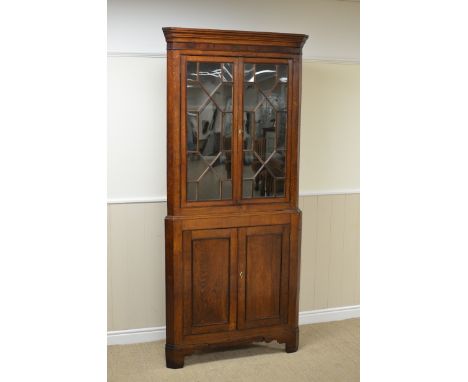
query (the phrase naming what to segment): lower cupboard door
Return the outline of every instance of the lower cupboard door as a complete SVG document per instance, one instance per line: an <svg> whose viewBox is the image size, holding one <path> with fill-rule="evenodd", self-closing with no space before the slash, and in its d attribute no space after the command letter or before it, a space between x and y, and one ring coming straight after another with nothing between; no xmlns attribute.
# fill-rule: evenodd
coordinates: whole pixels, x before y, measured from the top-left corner
<svg viewBox="0 0 468 382"><path fill-rule="evenodd" d="M184 314L184 335L219 332L236 329L237 281L237 229L208 229L187 231L183 231L183 246L184 300L183 308Z"/></svg>
<svg viewBox="0 0 468 382"><path fill-rule="evenodd" d="M239 229L239 269L238 325L240 329L275 325L287 323L289 266L289 239L290 225L273 225L269 226L248 227Z"/></svg>

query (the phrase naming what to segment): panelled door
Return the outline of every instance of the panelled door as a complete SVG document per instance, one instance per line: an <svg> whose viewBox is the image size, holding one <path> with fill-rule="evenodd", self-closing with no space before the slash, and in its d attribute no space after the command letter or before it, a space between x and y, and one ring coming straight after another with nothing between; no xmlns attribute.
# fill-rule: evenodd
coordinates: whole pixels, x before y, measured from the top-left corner
<svg viewBox="0 0 468 382"><path fill-rule="evenodd" d="M239 254L238 269L239 273L238 304L238 325L239 329L263 326L268 326L287 323L289 267L289 225L275 225L269 226L239 228Z"/></svg>
<svg viewBox="0 0 468 382"><path fill-rule="evenodd" d="M264 326L287 324L289 268L289 225L269 225L252 227L220 229L203 229L183 232L184 296L184 335L210 333Z"/></svg>
<svg viewBox="0 0 468 382"><path fill-rule="evenodd" d="M236 329L237 279L237 228L230 229L215 229L184 231L183 236L184 291L184 335L207 333L232 330Z"/></svg>

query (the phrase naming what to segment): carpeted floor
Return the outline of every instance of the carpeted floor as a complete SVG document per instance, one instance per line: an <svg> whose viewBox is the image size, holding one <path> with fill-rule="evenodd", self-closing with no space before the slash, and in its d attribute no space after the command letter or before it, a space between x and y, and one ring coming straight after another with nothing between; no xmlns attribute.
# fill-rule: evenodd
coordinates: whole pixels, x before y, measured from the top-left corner
<svg viewBox="0 0 468 382"><path fill-rule="evenodd" d="M273 342L267 344L261 343L238 349L196 354L185 358L185 365L183 369L172 370L165 367L164 348L164 341L131 345L117 345L108 347L108 382L123 382L198 381L203 382L214 381L218 382L239 381L272 382L277 381L296 382L300 381L317 382L350 382L359 381L359 341L360 323L358 318L349 320L300 326L300 343L298 352L289 354L285 353L284 346Z"/></svg>

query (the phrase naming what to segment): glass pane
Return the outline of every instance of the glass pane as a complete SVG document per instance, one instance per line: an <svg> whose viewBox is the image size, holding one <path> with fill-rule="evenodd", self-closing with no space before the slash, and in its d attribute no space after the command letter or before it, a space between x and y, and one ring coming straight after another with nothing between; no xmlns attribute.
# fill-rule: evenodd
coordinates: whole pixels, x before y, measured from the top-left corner
<svg viewBox="0 0 468 382"><path fill-rule="evenodd" d="M244 82L254 82L255 66L254 64L245 64L244 67Z"/></svg>
<svg viewBox="0 0 468 382"><path fill-rule="evenodd" d="M243 198L251 198L252 196L252 181L250 180L244 180L243 183Z"/></svg>
<svg viewBox="0 0 468 382"><path fill-rule="evenodd" d="M225 173L225 178L227 179L231 179L231 151L224 151L223 153L222 151L220 158L219 157L219 162L223 164L223 176Z"/></svg>
<svg viewBox="0 0 468 382"><path fill-rule="evenodd" d="M230 153L222 152L221 154L216 157L212 163L212 168L215 173L220 180L230 179L230 174L228 174L228 172L226 168L226 164L229 163L230 165Z"/></svg>
<svg viewBox="0 0 468 382"><path fill-rule="evenodd" d="M199 111L206 103L210 99L206 93L198 82L187 81L187 111Z"/></svg>
<svg viewBox="0 0 468 382"><path fill-rule="evenodd" d="M197 147L198 127L198 113L188 112L187 117L187 150L190 151L197 151Z"/></svg>
<svg viewBox="0 0 468 382"><path fill-rule="evenodd" d="M269 158L265 163L265 167L266 167L270 174L276 178L280 178L285 176L285 162L286 156L284 151L275 151Z"/></svg>
<svg viewBox="0 0 468 382"><path fill-rule="evenodd" d="M275 196L273 188L275 179L265 167L260 170L254 181L254 185L253 196L256 197L270 197Z"/></svg>
<svg viewBox="0 0 468 382"><path fill-rule="evenodd" d="M232 82L233 80L233 68L232 64L228 63L224 63L223 65L222 63L222 81L227 82Z"/></svg>
<svg viewBox="0 0 468 382"><path fill-rule="evenodd" d="M276 145L276 134L275 130L276 120L276 110L271 105L271 104L265 101L257 110L255 114L254 150L264 161L274 152Z"/></svg>
<svg viewBox="0 0 468 382"><path fill-rule="evenodd" d="M187 110L186 119L187 159L186 163L187 185L187 200L192 201L232 199L231 165L233 93L232 85L233 63L187 62Z"/></svg>
<svg viewBox="0 0 468 382"><path fill-rule="evenodd" d="M228 112L232 112L232 83L224 83L219 87L218 87L212 96L212 98L216 105L223 111Z"/></svg>
<svg viewBox="0 0 468 382"><path fill-rule="evenodd" d="M288 73L288 65L284 64L280 64L279 66L278 64L278 75L277 75L279 83L287 83L289 74Z"/></svg>
<svg viewBox="0 0 468 382"><path fill-rule="evenodd" d="M261 104L264 99L264 96L259 92L257 87L253 84L245 84L244 89L244 111L255 111L260 104Z"/></svg>
<svg viewBox="0 0 468 382"><path fill-rule="evenodd" d="M198 153L187 153L187 181L198 181L199 177L209 168L209 163Z"/></svg>
<svg viewBox="0 0 468 382"><path fill-rule="evenodd" d="M217 87L221 84L221 63L199 63L199 67L198 76L199 82L208 93L210 96L214 92Z"/></svg>
<svg viewBox="0 0 468 382"><path fill-rule="evenodd" d="M197 200L197 183L187 183L187 200L192 201Z"/></svg>
<svg viewBox="0 0 468 382"><path fill-rule="evenodd" d="M243 198L258 197L281 197L285 195L286 150L288 89L288 64L263 64L244 64L244 83L243 164Z"/></svg>
<svg viewBox="0 0 468 382"><path fill-rule="evenodd" d="M231 199L232 197L232 181L228 180L230 181L223 181L222 184L222 199Z"/></svg>
<svg viewBox="0 0 468 382"><path fill-rule="evenodd" d="M253 148L252 141L253 143L253 138L255 122L255 113L249 112L250 113L246 113L248 112L244 113L244 120L243 141L243 148L246 150L252 150Z"/></svg>
<svg viewBox="0 0 468 382"><path fill-rule="evenodd" d="M275 85L275 86L267 95L268 102L269 101L273 106L276 110L280 110L282 111L287 109L287 103L286 105L287 95L287 84L279 83Z"/></svg>
<svg viewBox="0 0 468 382"><path fill-rule="evenodd" d="M285 112L281 112L277 113L277 148L280 149L285 149L286 145L286 131L287 117L287 113Z"/></svg>
<svg viewBox="0 0 468 382"><path fill-rule="evenodd" d="M288 65L284 64L280 65L278 65L278 82L284 83L288 82L289 73L288 72Z"/></svg>
<svg viewBox="0 0 468 382"><path fill-rule="evenodd" d="M277 66L273 64L256 64L255 77L255 81L254 81L261 90L266 92L274 88L276 84L277 80Z"/></svg>
<svg viewBox="0 0 468 382"><path fill-rule="evenodd" d="M230 113L224 113L223 117L223 129L222 138L223 136L222 145L222 149L225 150L231 150L232 144L232 114Z"/></svg>
<svg viewBox="0 0 468 382"><path fill-rule="evenodd" d="M203 110L199 113L199 150L201 154L207 156L216 154L220 148L220 142L221 124L222 112L218 109L214 103L210 101Z"/></svg>
<svg viewBox="0 0 468 382"><path fill-rule="evenodd" d="M278 197L283 197L284 195L284 179L276 179L276 194L274 194Z"/></svg>
<svg viewBox="0 0 468 382"><path fill-rule="evenodd" d="M256 157L252 151L244 151L243 160L243 175L244 179L252 179L255 175L259 168L259 162L257 157Z"/></svg>
<svg viewBox="0 0 468 382"><path fill-rule="evenodd" d="M214 172L211 170L204 175L198 183L198 200L216 200L220 199L220 189L221 185L219 181Z"/></svg>
<svg viewBox="0 0 468 382"><path fill-rule="evenodd" d="M195 62L189 62L187 65L187 82L193 81L197 81L197 72L198 74L197 63Z"/></svg>

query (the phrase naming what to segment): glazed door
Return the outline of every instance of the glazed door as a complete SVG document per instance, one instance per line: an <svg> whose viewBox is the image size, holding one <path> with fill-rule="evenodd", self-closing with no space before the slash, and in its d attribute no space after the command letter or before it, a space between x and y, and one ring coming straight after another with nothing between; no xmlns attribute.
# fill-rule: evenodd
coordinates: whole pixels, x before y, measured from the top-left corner
<svg viewBox="0 0 468 382"><path fill-rule="evenodd" d="M243 96L242 111L243 120L241 132L242 136L242 203L253 203L287 200L288 196L288 168L291 161L288 145L292 123L290 118L291 98L287 95L291 93L291 63L285 59L244 59L242 63L243 82L242 87Z"/></svg>
<svg viewBox="0 0 468 382"><path fill-rule="evenodd" d="M254 327L275 325L287 322L288 298L289 263L289 225L275 225L241 228L239 230L239 269L238 326L241 329Z"/></svg>
<svg viewBox="0 0 468 382"><path fill-rule="evenodd" d="M237 112L238 104L235 97L236 65L237 59L232 57L184 56L182 60L182 98L181 107L182 121L181 159L184 183L181 189L182 202L183 206L195 206L228 205L233 203L233 199L236 197L233 182L236 177L236 168L233 164L237 160L236 153L236 137L233 133L237 122Z"/></svg>
<svg viewBox="0 0 468 382"><path fill-rule="evenodd" d="M181 162L182 176L181 195L182 207L225 206L239 204L285 202L289 201L289 167L293 161L290 152L291 131L294 124L291 116L292 104L292 61L287 59L263 59L213 56L183 56L181 78L182 82L181 123L182 127L181 144Z"/></svg>
<svg viewBox="0 0 468 382"><path fill-rule="evenodd" d="M232 330L236 329L237 277L237 228L230 229L212 229L188 231L183 232L184 299L184 335L207 333Z"/></svg>

